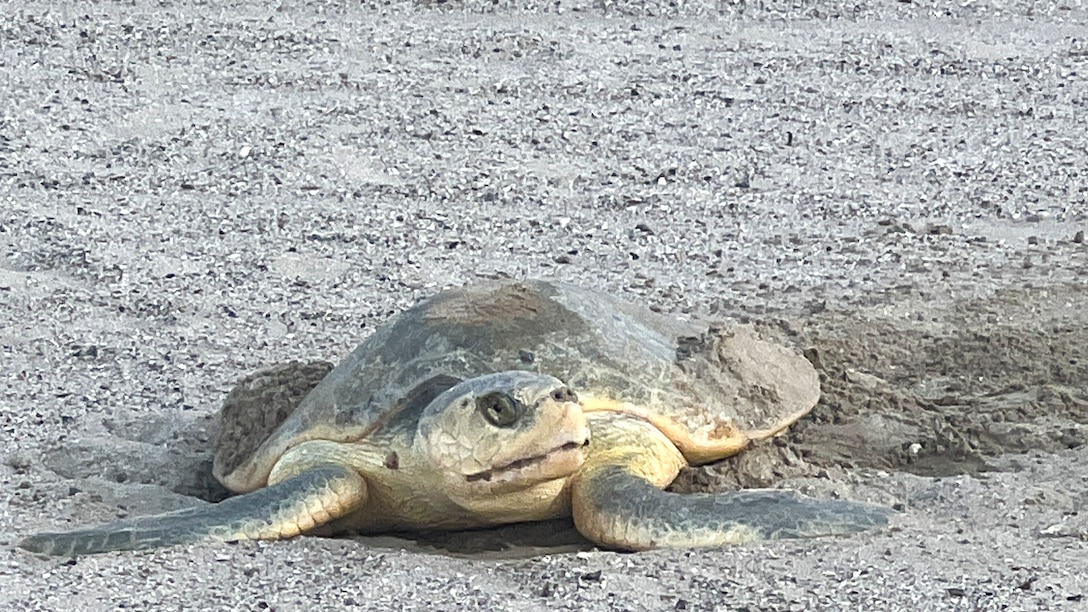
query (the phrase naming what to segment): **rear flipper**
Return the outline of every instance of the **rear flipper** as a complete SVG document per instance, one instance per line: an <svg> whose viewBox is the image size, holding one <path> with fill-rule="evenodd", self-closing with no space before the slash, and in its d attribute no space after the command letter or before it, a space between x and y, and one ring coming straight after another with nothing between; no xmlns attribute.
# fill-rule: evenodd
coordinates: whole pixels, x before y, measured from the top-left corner
<svg viewBox="0 0 1088 612"><path fill-rule="evenodd" d="M18 546L28 551L58 556L72 556L120 550L137 550L208 541L230 541L250 539L282 539L292 537L345 515L364 504L367 497L366 481L354 471L338 465L320 465L277 484L248 494L230 498L217 504L191 508L165 514L121 520L98 527L61 533L42 533L25 538Z"/></svg>
<svg viewBox="0 0 1088 612"><path fill-rule="evenodd" d="M715 494L698 494L684 495L665 492L620 465L603 465L581 476L572 491L575 524L583 535L603 546L628 550L642 550L654 548L726 545L761 539L796 538L848 534L886 525L892 510L883 506L840 500L818 500L785 490L754 490Z"/></svg>

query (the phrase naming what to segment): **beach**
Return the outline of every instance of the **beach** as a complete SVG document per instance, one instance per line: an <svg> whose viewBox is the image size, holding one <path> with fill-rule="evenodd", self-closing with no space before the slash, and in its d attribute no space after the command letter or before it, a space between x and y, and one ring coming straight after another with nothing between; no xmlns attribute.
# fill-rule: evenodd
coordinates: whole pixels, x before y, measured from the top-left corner
<svg viewBox="0 0 1088 612"><path fill-rule="evenodd" d="M1002 2L484 2L30 2L0 7L0 160L0 426L0 609L792 610L1071 610L1088 599L1088 217L1088 8L1081 3ZM890 527L847 537L767 541L722 548L619 553L595 549L563 523L441 536L402 535L197 545L67 559L41 558L15 547L20 538L221 500L227 493L209 474L217 411L235 382L250 371L292 360L340 360L384 321L429 295L476 279L544 278L599 289L671 316L741 321L759 326L811 360L821 375L821 403L786 433L723 462L686 470L672 487L682 493L773 486L895 508Z"/></svg>

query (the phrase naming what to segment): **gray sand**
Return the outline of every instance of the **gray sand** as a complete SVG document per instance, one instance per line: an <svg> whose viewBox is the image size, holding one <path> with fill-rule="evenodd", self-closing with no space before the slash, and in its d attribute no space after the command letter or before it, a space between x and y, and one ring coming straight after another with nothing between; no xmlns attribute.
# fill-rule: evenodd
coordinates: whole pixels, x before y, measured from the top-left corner
<svg viewBox="0 0 1088 612"><path fill-rule="evenodd" d="M342 3L49 3L32 1L0 7L0 339L2 458L0 473L0 609L468 609L1029 610L1078 608L1088 599L1088 244L1088 45L1083 2L703 2L689 3L559 2L543 4L428 2L344 7ZM825 399L786 436L719 465L688 471L677 490L722 490L737 486L790 486L810 494L876 501L901 509L889 530L842 539L768 542L725 549L618 554L591 550L559 525L437 539L320 539L196 546L66 560L38 558L13 547L20 537L221 498L207 473L215 410L236 378L262 365L295 358L339 359L379 322L428 294L479 277L555 277L612 291L681 317L693 312L755 320L807 354L821 369Z"/></svg>

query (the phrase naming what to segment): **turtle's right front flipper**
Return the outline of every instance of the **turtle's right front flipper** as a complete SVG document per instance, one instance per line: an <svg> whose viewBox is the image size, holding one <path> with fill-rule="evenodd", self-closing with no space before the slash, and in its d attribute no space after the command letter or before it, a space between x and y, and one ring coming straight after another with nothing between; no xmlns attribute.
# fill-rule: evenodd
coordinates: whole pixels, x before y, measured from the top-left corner
<svg viewBox="0 0 1088 612"><path fill-rule="evenodd" d="M212 505L190 508L165 514L121 520L94 528L58 533L42 533L25 538L18 546L29 551L58 556L72 556L120 550L137 550L208 541L230 541L252 539L282 539L292 537L343 516L363 505L367 497L366 481L352 469L334 464L326 464L313 467L277 484Z"/></svg>

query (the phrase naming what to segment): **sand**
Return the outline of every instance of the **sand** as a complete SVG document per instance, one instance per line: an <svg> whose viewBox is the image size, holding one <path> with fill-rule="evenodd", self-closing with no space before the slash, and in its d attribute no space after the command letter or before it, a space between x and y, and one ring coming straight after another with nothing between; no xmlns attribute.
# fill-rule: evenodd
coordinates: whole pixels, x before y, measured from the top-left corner
<svg viewBox="0 0 1088 612"><path fill-rule="evenodd" d="M32 1L0 7L0 407L0 610L156 609L889 610L1077 609L1088 595L1088 244L1088 84L1087 10L1082 2L804 2L305 3L53 3ZM14 547L20 537L220 499L224 493L207 472L216 411L235 379L259 367L291 359L339 359L379 323L428 294L478 278L553 278L603 289L673 314L754 321L810 357L821 371L824 399L786 435L729 461L685 472L673 487L681 491L773 486L887 504L898 510L889 529L847 538L765 542L728 548L623 554L594 550L563 523L443 537L311 538L45 560Z"/></svg>

